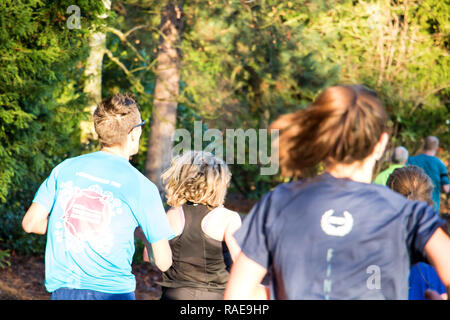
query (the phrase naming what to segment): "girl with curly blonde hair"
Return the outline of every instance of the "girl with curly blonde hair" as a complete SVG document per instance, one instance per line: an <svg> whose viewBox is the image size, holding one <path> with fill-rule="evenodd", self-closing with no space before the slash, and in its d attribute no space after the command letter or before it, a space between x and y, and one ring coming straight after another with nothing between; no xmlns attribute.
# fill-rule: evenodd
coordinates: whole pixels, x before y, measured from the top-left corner
<svg viewBox="0 0 450 320"><path fill-rule="evenodd" d="M241 219L238 213L227 209L223 205L231 177L231 172L224 161L208 152L198 151L190 151L172 159L170 167L163 173L162 180L165 185L167 203L172 207L167 214L170 224L176 235L170 242L173 254L173 263L170 269L163 273L162 285L163 291L161 299L166 300L207 299L222 299L229 274L225 258L227 249L233 261L239 253L240 249L232 235L241 225Z"/></svg>

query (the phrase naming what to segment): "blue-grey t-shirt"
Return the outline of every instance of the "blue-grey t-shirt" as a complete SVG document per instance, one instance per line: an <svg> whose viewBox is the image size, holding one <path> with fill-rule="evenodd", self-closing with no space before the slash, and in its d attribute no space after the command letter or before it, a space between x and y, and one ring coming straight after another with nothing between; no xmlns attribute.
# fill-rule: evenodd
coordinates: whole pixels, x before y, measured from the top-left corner
<svg viewBox="0 0 450 320"><path fill-rule="evenodd" d="M425 154L422 154L408 158L407 165L415 165L423 169L425 173L429 176L433 183L434 187L432 195L433 201L438 212L439 212L440 202L440 194L441 186L445 185L450 183L447 171L447 169L442 161L438 158L434 156L430 156Z"/></svg>
<svg viewBox="0 0 450 320"><path fill-rule="evenodd" d="M294 182L280 185L264 196L254 207L245 219L241 228L234 234L245 255L268 270L271 290L271 297L275 299L408 299L408 277L411 263L425 260L424 246L436 229L445 223L426 202L410 201L384 186L356 182L348 179L338 179L326 173L305 182Z"/></svg>

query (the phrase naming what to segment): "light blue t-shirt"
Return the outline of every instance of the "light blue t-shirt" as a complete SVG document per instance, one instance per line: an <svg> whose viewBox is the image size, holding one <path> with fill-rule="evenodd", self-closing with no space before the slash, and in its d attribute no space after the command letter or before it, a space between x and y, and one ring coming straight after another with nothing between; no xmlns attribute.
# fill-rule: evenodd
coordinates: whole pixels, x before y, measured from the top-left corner
<svg viewBox="0 0 450 320"><path fill-rule="evenodd" d="M153 243L163 239L172 239L175 235L169 224L157 187L128 162L125 158L99 151L65 160L53 169L50 175L42 184L37 192L33 201L42 205L50 212L48 226L45 259L45 287L50 293L61 287L93 290L109 293L125 293L135 291L136 282L131 270L132 259L135 251L134 240L134 230L140 226L149 242Z"/></svg>

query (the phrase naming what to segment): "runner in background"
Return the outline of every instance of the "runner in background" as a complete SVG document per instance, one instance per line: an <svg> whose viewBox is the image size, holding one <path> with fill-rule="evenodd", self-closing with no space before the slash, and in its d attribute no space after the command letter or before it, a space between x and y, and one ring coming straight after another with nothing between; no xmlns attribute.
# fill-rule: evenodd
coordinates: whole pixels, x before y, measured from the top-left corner
<svg viewBox="0 0 450 320"><path fill-rule="evenodd" d="M53 169L50 175L42 184L36 194L32 204L23 218L22 224L25 231L30 233L47 234L47 241L45 255L45 285L53 300L90 300L94 299L107 300L135 300L136 279L131 272L131 264L134 252L134 231L139 225L152 247L157 267L163 271L167 270L172 263L171 252L168 242L174 235L170 227L157 187L129 163L129 158L138 152L142 126L146 122L141 119L138 105L132 97L119 94L100 103L94 113L94 125L99 138L101 147L100 151L65 160Z"/></svg>
<svg viewBox="0 0 450 320"><path fill-rule="evenodd" d="M393 172L388 178L386 185L393 190L401 194L411 200L415 200L424 201L433 206L432 194L434 186L431 180L425 172L420 168L414 165L410 165L405 167L396 169ZM443 299L447 299L446 288L438 276L434 267L424 262L419 262L411 267L409 279L409 291L408 300L426 300L425 294L427 290L434 290L441 295ZM447 232L446 224L444 227L446 232Z"/></svg>
<svg viewBox="0 0 450 320"><path fill-rule="evenodd" d="M440 209L440 197L441 191L449 194L450 188L450 184L447 169L444 164L440 159L436 157L437 152L439 148L439 139L433 136L429 136L425 138L424 151L422 154L415 156L409 158L407 164L411 165L415 165L422 168L432 181L434 186L433 193L433 201L437 212L439 213Z"/></svg>
<svg viewBox="0 0 450 320"><path fill-rule="evenodd" d="M169 241L173 254L173 264L162 276L162 300L198 300L223 299L224 290L229 276L229 266L241 251L232 234L241 226L241 219L238 213L227 209L223 205L231 177L231 173L223 160L207 152L197 151L190 151L172 159L170 168L162 175L162 180L165 184L167 203L173 207L167 213L172 229L176 232L176 237ZM231 255L231 260L227 261L227 252Z"/></svg>
<svg viewBox="0 0 450 320"><path fill-rule="evenodd" d="M394 151L392 155L392 162L390 166L385 170L379 173L373 182L377 184L384 185L386 185L386 182L388 178L393 171L398 168L404 167L408 159L408 155L409 155L408 151L405 147L401 146L399 146L394 149Z"/></svg>
<svg viewBox="0 0 450 320"><path fill-rule="evenodd" d="M280 185L263 197L244 220L242 226L234 235L242 250L232 268L225 295L225 299L248 299L269 270L271 299L408 299L408 277L411 262L428 261L433 265L449 291L450 286L450 238L440 227L444 223L430 206L423 202L409 200L388 188L371 183L374 165L382 157L389 139L387 124L388 117L375 92L361 85L340 85L325 89L310 107L280 117L271 127L280 130L279 148L280 164L284 172L303 172L319 164L324 164L325 173L315 177Z"/></svg>

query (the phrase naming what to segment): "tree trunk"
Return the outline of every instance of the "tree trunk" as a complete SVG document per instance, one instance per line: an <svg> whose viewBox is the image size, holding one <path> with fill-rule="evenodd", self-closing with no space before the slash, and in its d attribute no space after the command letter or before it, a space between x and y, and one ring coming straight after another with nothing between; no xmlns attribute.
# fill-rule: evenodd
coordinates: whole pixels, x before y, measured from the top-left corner
<svg viewBox="0 0 450 320"><path fill-rule="evenodd" d="M101 94L102 84L102 63L106 48L106 33L92 31L89 40L90 52L85 65L84 75L86 78L83 91L88 96L88 107L84 110L88 112L92 115L102 98ZM91 140L97 139L92 119L80 122L81 134L81 142L87 143ZM103 0L103 4L107 10L111 9L111 0ZM108 14L104 14L99 18L106 18Z"/></svg>
<svg viewBox="0 0 450 320"><path fill-rule="evenodd" d="M163 35L160 39L159 50L157 58L157 63L156 82L154 94L154 100L147 155L145 170L145 174L150 180L156 184L161 194L165 193L160 178L163 171L168 167L171 157L172 143L172 139L176 126L177 99L179 90L180 71L179 73L181 58L179 47L183 25L182 20L182 3L176 4L169 0L169 4L162 9L160 30Z"/></svg>

